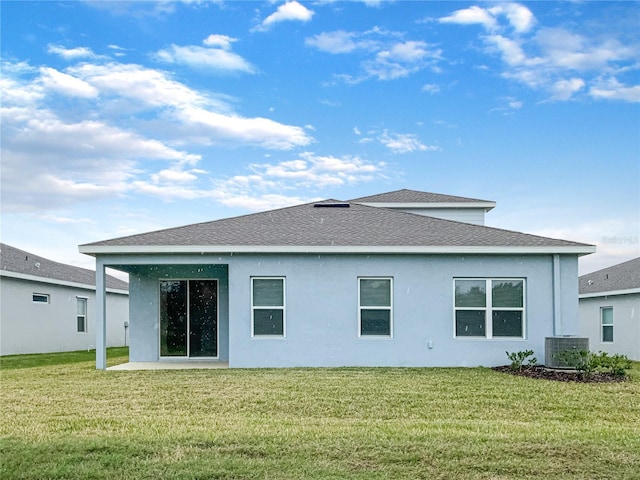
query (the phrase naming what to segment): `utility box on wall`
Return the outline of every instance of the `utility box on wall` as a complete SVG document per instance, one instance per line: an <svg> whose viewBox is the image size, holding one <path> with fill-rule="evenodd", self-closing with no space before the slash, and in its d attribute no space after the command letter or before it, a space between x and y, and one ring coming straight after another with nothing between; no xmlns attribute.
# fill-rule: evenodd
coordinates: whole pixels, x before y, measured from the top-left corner
<svg viewBox="0 0 640 480"><path fill-rule="evenodd" d="M545 337L545 366L549 368L572 368L565 361L558 357L561 352L569 350L581 351L582 350L589 351L589 339L585 337L567 335L565 336Z"/></svg>

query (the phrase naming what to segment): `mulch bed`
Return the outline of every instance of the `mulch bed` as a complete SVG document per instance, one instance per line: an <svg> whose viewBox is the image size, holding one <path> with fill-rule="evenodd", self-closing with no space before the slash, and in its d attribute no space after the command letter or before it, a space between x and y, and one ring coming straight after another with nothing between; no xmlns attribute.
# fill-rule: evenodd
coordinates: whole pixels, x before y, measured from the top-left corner
<svg viewBox="0 0 640 480"><path fill-rule="evenodd" d="M514 375L532 378L566 382L597 383L604 383L623 382L627 380L627 377L616 376L610 373L602 373L598 372L593 374L586 379L578 372L574 370L561 370L548 368L539 365L528 367L524 367L519 371L511 369L509 365L491 368L495 371L506 373Z"/></svg>

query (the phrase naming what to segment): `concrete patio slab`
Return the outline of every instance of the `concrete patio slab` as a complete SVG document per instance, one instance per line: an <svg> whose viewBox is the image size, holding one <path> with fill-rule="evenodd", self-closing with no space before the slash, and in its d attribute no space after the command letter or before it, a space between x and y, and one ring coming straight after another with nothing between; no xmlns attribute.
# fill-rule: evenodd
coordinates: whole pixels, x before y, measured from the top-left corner
<svg viewBox="0 0 640 480"><path fill-rule="evenodd" d="M225 369L229 367L228 362L206 361L165 361L163 362L130 362L113 366L106 369L109 370L161 370L188 369Z"/></svg>

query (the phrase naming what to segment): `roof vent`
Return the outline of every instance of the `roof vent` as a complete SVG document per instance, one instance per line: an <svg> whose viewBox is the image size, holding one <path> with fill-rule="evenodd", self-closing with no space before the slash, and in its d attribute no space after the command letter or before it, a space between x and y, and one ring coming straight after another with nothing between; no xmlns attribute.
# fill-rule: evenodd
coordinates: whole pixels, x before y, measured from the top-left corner
<svg viewBox="0 0 640 480"><path fill-rule="evenodd" d="M317 203L313 205L316 208L349 208L351 204L347 203Z"/></svg>

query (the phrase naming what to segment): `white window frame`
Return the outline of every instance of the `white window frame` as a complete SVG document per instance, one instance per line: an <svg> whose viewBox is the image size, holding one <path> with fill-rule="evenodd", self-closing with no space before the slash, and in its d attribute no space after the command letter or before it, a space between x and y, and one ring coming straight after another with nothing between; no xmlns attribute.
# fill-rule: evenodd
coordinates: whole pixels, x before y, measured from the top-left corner
<svg viewBox="0 0 640 480"><path fill-rule="evenodd" d="M76 296L76 329L77 333L87 333L88 331L87 317L88 309L88 299L89 298L85 297ZM84 301L85 309L85 314L80 316L77 312L77 306L79 301L82 301L80 300ZM79 317L83 317L84 321L84 330L79 330L78 327L78 319Z"/></svg>
<svg viewBox="0 0 640 480"><path fill-rule="evenodd" d="M251 310L251 337L259 339L282 339L286 338L286 276L252 276L250 282ZM254 280L282 280L282 294L283 292L282 306L254 306ZM255 310L282 310L283 331L281 335L255 334L254 323Z"/></svg>
<svg viewBox="0 0 640 480"><path fill-rule="evenodd" d="M32 303L39 304L44 304L42 305L50 304L50 294L38 293L34 292L33 294L32 292ZM34 298L39 297L46 299L43 301L37 300Z"/></svg>
<svg viewBox="0 0 640 480"><path fill-rule="evenodd" d="M360 276L358 279L358 289L357 293L358 297L358 338L375 339L389 339L393 338L394 332L394 320L393 309L394 303L393 299L394 295L394 286L393 277L387 276ZM389 286L390 290L389 294L390 298L390 306L361 306L361 280L389 280ZM362 310L389 310L389 335L384 335L362 334Z"/></svg>
<svg viewBox="0 0 640 480"><path fill-rule="evenodd" d="M609 344L614 342L614 311L613 306L604 306L600 308L600 335L601 343L605 343ZM611 310L611 323L604 324L604 310ZM604 331L605 327L609 327L611 330L611 336L612 340L604 340Z"/></svg>
<svg viewBox="0 0 640 480"><path fill-rule="evenodd" d="M458 340L504 340L509 341L526 340L527 336L526 301L526 278L522 277L457 277L453 279L452 303L453 301L453 337ZM523 292L522 307L493 307L493 297L492 281L522 281L523 285ZM485 281L485 307L457 307L455 303L455 289L457 281ZM512 337L506 336L493 336L493 328L492 313L495 311L522 311L522 336L516 336ZM456 332L456 312L461 310L474 311L483 310L485 314L485 336L458 336Z"/></svg>

